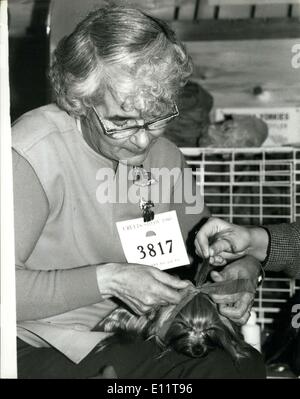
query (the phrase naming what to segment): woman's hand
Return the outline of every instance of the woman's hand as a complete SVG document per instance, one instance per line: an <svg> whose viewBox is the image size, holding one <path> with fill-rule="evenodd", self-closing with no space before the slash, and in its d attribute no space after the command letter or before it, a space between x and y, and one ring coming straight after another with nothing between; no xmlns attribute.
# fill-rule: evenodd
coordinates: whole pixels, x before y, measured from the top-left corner
<svg viewBox="0 0 300 399"><path fill-rule="evenodd" d="M137 264L117 263L109 263L111 264L99 265L97 268L97 276L98 286L101 294L105 297L113 296L118 298L130 307L136 313L140 315L151 311L153 307L179 303L182 297L183 291L191 282L182 280L177 277L170 275L151 266Z"/></svg>

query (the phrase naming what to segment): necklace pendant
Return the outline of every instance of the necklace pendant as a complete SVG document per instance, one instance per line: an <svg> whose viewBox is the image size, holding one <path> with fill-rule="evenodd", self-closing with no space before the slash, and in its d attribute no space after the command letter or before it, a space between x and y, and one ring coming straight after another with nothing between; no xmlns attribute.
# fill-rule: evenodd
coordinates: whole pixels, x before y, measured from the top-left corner
<svg viewBox="0 0 300 399"><path fill-rule="evenodd" d="M144 166L134 166L133 169L133 180L136 185L143 187L149 186L155 183L156 183L156 181L152 176L151 172L146 171L143 167Z"/></svg>
<svg viewBox="0 0 300 399"><path fill-rule="evenodd" d="M139 205L141 210L142 210L143 218L144 222L148 222L153 220L154 218L154 212L151 208L155 207L154 206L154 204L151 200L147 201L143 200L145 199L140 199L140 201Z"/></svg>

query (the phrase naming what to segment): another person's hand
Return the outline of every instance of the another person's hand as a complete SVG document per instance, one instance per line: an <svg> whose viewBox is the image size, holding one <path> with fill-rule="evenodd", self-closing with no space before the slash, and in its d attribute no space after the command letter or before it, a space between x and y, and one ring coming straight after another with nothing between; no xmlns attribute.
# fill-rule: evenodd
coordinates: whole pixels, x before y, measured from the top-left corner
<svg viewBox="0 0 300 399"><path fill-rule="evenodd" d="M268 236L265 230L259 227L249 227L232 224L218 218L210 218L202 227L198 232L195 241L196 251L201 257L210 258L210 263L216 266L220 266L225 265L229 259L229 261L237 259L247 254L249 254L255 257L259 260L263 260L266 255L266 253L268 242Z"/></svg>
<svg viewBox="0 0 300 399"><path fill-rule="evenodd" d="M225 295L211 295L214 302L218 304L220 313L230 319L234 322L241 325L245 324L250 316L250 311L254 301L255 294L247 292L242 292L240 293ZM250 256L246 256L241 259L235 261L225 267L221 272L213 271L211 273L211 278L216 282L239 279L237 278L250 279L256 287L257 283L260 270L260 263L254 258Z"/></svg>
<svg viewBox="0 0 300 399"><path fill-rule="evenodd" d="M132 264L110 263L112 264L101 265L97 267L97 275L98 285L100 292L103 296L112 296L118 298L132 309L136 313L140 315L148 312L159 306L164 306L170 304L176 304L180 302L183 294L183 289L187 287L192 282L183 280L177 277L168 274L154 267L137 264Z"/></svg>

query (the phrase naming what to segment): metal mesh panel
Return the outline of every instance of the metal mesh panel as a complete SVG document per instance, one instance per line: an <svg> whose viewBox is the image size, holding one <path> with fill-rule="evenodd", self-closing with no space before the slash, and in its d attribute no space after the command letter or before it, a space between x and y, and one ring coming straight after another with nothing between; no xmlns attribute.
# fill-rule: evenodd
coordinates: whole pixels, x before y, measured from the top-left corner
<svg viewBox="0 0 300 399"><path fill-rule="evenodd" d="M188 163L192 168L199 184L201 185L204 192L205 200L213 215L237 224L251 224L256 225L260 224L289 223L300 219L300 149L285 147L278 148L219 149L197 148L185 148L181 149ZM271 329L273 322L284 303L300 289L300 281L282 277L278 274L276 278L271 277L268 273L263 285L258 289L254 305L261 327Z"/></svg>

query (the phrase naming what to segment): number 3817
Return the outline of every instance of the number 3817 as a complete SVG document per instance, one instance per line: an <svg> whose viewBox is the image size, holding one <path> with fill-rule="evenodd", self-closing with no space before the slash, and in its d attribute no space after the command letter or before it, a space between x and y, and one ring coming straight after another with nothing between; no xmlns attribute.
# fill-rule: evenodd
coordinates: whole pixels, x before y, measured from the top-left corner
<svg viewBox="0 0 300 399"><path fill-rule="evenodd" d="M147 256L154 257L158 255L164 255L167 253L172 253L172 240L166 240L165 243L158 242L157 244L153 244L151 243L147 244L146 248L143 247L145 246L139 245L141 246L137 246L138 251L139 251L141 256L140 259L144 259Z"/></svg>

